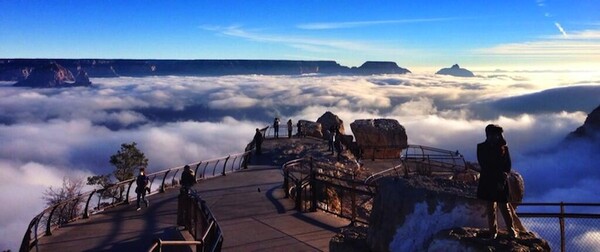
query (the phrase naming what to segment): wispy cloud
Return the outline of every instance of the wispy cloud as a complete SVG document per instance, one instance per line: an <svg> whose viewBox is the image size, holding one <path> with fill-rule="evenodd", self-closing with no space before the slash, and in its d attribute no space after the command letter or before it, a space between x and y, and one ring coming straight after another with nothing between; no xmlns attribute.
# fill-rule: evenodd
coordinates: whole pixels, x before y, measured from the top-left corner
<svg viewBox="0 0 600 252"><path fill-rule="evenodd" d="M455 20L458 18L426 18L422 19L410 19L388 20L360 21L344 22L330 22L312 23L300 24L296 27L300 29L313 30L339 29L348 28L352 28L370 26L378 25L399 24L416 23L433 22L448 21Z"/></svg>
<svg viewBox="0 0 600 252"><path fill-rule="evenodd" d="M557 28L565 38L568 36L566 32L563 27L562 27L560 23L556 22L554 23Z"/></svg>
<svg viewBox="0 0 600 252"><path fill-rule="evenodd" d="M490 48L476 49L474 54L490 56L503 56L548 58L578 60L589 60L600 61L600 30L590 30L574 32L567 34L557 22L556 27L561 31L562 35L556 35L543 37L536 41L531 41L516 43L501 44Z"/></svg>
<svg viewBox="0 0 600 252"><path fill-rule="evenodd" d="M395 55L405 55L407 51L399 49L397 44L391 46L390 42L366 41L347 39L332 39L328 38L283 34L270 34L258 30L246 29L240 26L228 26L224 27L218 26L200 26L199 28L209 31L212 31L222 35L260 42L278 44L299 49L307 52L318 53L344 53L348 52L357 53L365 53L375 57Z"/></svg>

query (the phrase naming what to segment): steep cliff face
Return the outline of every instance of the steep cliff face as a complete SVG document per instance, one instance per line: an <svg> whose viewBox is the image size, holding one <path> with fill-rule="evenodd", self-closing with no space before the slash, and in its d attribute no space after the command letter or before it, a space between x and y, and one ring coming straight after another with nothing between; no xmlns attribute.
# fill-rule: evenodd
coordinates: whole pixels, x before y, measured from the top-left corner
<svg viewBox="0 0 600 252"><path fill-rule="evenodd" d="M58 64L54 62L38 67L34 68L27 78L18 82L13 86L34 87L40 88L49 87L61 87L66 86L75 81L73 74L69 70Z"/></svg>
<svg viewBox="0 0 600 252"><path fill-rule="evenodd" d="M600 106L599 106L591 112L587 117L583 125L578 128L567 137L567 140L571 139L580 138L595 140L597 139L600 140Z"/></svg>
<svg viewBox="0 0 600 252"><path fill-rule="evenodd" d="M476 199L477 182L465 183L460 181L422 176L413 176L409 178L394 178L390 177L382 179L378 182L377 193L374 199L367 236L367 243L372 251L429 251L436 251L445 244L454 244L454 239L447 236L439 236L440 232L450 229L468 227L474 229L478 233L485 233L488 227L485 201ZM512 191L517 191L511 200L518 202L522 201L523 191L523 181L520 175L513 172L508 184ZM515 222L515 228L521 233L527 233L527 236L536 236L528 232L518 219ZM498 221L503 236L508 239L503 221ZM496 244L492 240L490 246L497 248L502 248L501 244ZM470 248L469 244L457 246L457 248ZM469 251L457 249L456 251Z"/></svg>
<svg viewBox="0 0 600 252"><path fill-rule="evenodd" d="M466 69L460 67L458 64L454 64L452 67L448 68L444 68L439 70L436 74L443 75L448 75L460 77L474 77L474 74L470 71Z"/></svg>

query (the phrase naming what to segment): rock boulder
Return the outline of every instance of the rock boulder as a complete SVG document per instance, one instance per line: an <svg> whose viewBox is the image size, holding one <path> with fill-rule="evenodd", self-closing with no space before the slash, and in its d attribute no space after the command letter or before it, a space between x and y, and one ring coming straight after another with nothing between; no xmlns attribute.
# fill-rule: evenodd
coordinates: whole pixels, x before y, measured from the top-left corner
<svg viewBox="0 0 600 252"><path fill-rule="evenodd" d="M317 123L320 123L322 128L324 137L327 139L329 135L329 130L332 129L338 129L341 134L345 134L345 130L344 128L343 121L336 115L329 111L327 111L327 112L317 119Z"/></svg>
<svg viewBox="0 0 600 252"><path fill-rule="evenodd" d="M303 130L306 136L310 136L318 138L323 138L322 127L320 123L306 120L300 120L297 122L303 125Z"/></svg>
<svg viewBox="0 0 600 252"><path fill-rule="evenodd" d="M362 120L357 120L350 124L351 129L354 134L357 143L364 158L380 159L399 158L402 150L408 147L407 140L407 135L405 129L397 120L389 119L366 119Z"/></svg>

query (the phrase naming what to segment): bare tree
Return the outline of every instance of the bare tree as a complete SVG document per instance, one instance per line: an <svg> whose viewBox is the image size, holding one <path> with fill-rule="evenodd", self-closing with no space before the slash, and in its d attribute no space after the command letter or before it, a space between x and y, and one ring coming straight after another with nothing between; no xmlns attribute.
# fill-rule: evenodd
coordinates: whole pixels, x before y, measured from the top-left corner
<svg viewBox="0 0 600 252"><path fill-rule="evenodd" d="M47 188L43 194L42 198L46 203L47 206L53 206L57 204L64 204L61 206L62 210L58 216L58 223L63 223L67 222L72 219L75 215L81 211L81 207L79 205L79 201L76 200L72 201L66 201L75 198L80 195L83 187L83 179L75 179L64 176L62 186L59 188L55 188L51 186Z"/></svg>

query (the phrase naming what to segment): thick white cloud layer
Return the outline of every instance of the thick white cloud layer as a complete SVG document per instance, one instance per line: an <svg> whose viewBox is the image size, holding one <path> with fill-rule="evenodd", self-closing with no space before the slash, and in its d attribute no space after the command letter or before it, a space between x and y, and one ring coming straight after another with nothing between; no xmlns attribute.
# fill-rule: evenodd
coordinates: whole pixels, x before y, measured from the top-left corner
<svg viewBox="0 0 600 252"><path fill-rule="evenodd" d="M600 73L575 75L560 73L549 79L549 73L509 73L501 72L471 78L425 75L333 76L308 75L300 76L259 76L187 77L93 78L94 88L48 89L14 88L8 82L0 83L0 168L0 202L14 202L0 207L0 236L7 238L0 242L0 248L16 249L30 219L43 208L41 193L49 186L61 186L63 175L81 179L92 174L110 173L109 156L115 153L122 143L135 141L149 159L149 170L158 170L241 151L251 139L255 128L267 126L274 117L315 120L326 111L331 111L344 120L347 132L351 134L349 124L356 119L379 118L394 118L406 127L410 143L461 151L469 160L474 161L476 143L483 141L485 124L496 123L502 125L510 145L515 167L525 175L530 201L590 201L600 197L593 185L600 180L600 173L589 169L598 166L598 161L591 161L592 154L584 151L577 152L581 146L569 148L570 152L553 149L570 132L582 124L589 112L600 104ZM545 88L570 86L555 90L552 94L584 89L583 95L566 100L562 107L548 101L547 109L540 109L540 105L530 108L522 101L546 98ZM505 103L525 104L517 111ZM536 180L542 173L545 180Z"/></svg>

